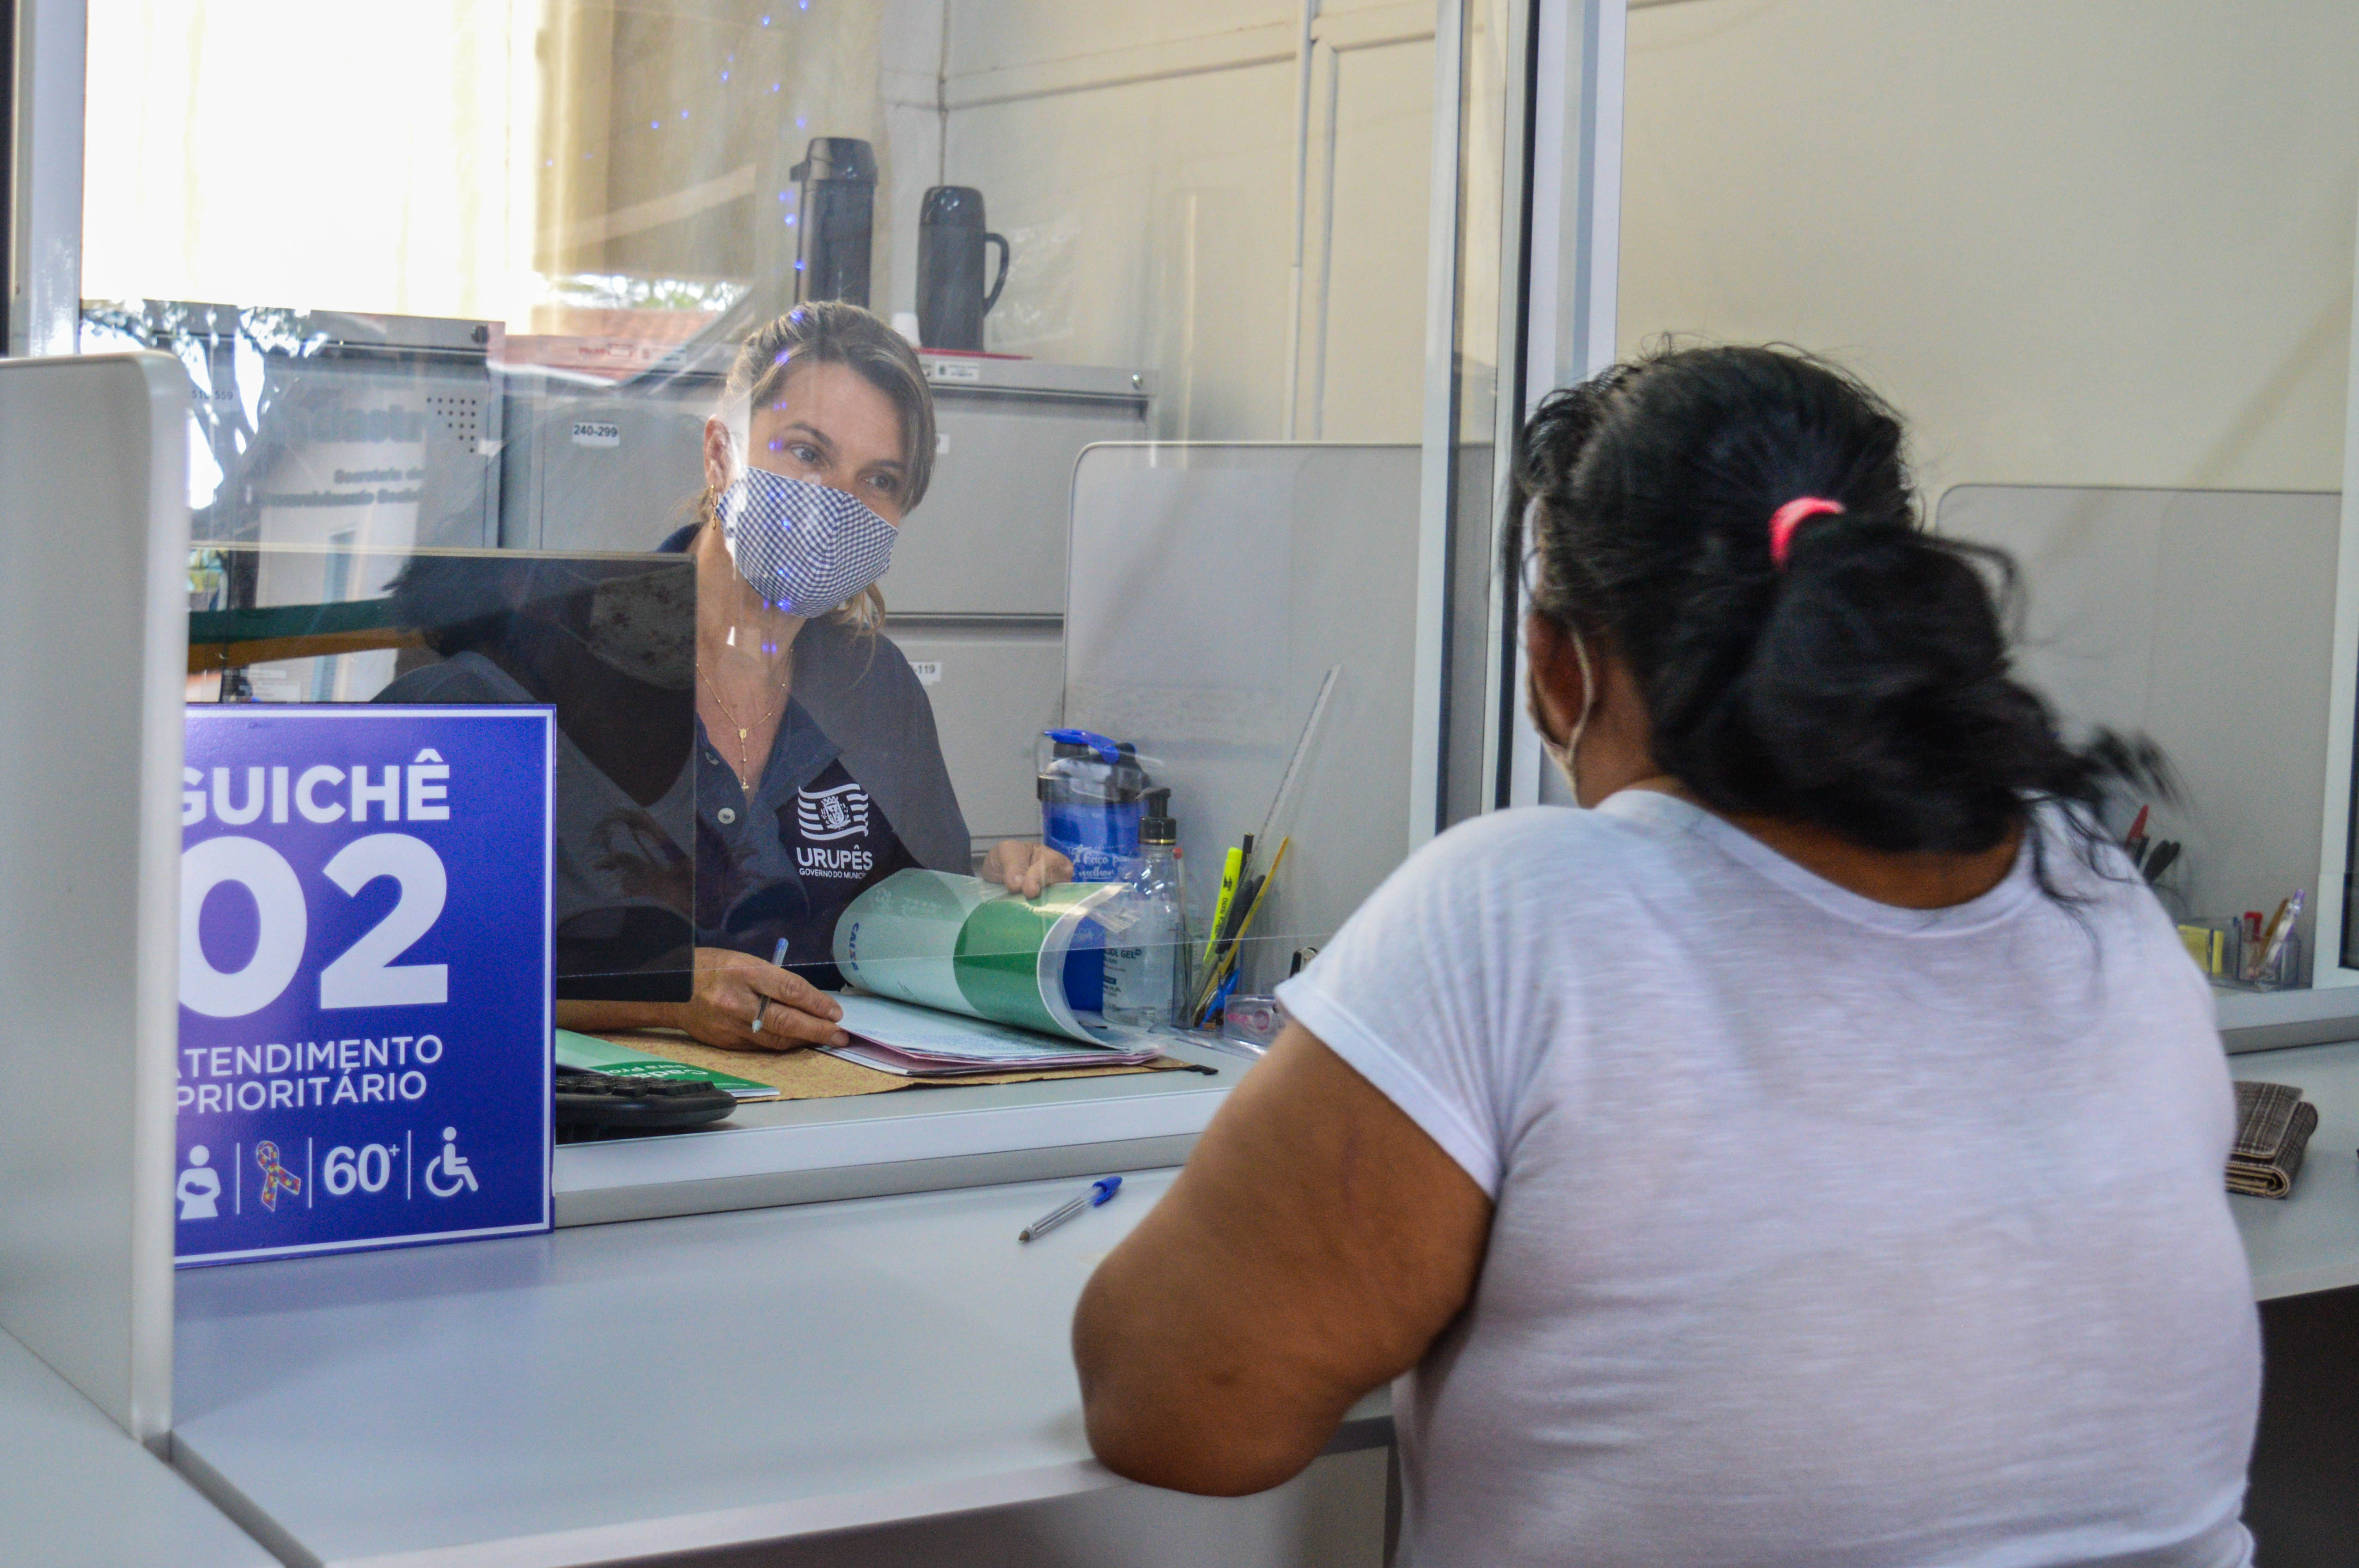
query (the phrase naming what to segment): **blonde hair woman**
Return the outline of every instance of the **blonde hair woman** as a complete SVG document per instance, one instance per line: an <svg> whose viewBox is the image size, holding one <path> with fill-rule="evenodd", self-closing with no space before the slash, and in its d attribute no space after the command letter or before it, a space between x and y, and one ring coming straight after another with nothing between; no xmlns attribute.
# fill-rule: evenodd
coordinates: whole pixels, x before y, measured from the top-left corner
<svg viewBox="0 0 2359 1568"><path fill-rule="evenodd" d="M963 873L971 868L969 834L943 762L929 697L901 651L884 633L883 578L907 517L925 496L936 448L935 415L922 369L908 343L871 313L837 301L799 305L744 343L704 437L705 488L696 520L663 546L692 555L698 569L695 993L689 1003L560 1002L560 1021L573 1028L678 1027L707 1044L758 1051L842 1043L839 1009L824 993L841 984L831 957L834 920L853 896L895 871L913 865ZM1005 841L985 860L984 875L1027 896L1071 874L1069 861L1038 845Z"/></svg>

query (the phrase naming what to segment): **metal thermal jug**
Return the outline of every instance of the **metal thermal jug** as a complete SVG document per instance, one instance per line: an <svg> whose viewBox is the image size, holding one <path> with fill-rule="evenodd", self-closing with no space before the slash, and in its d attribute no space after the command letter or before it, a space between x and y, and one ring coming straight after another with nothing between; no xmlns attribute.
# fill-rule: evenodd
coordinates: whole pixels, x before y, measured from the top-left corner
<svg viewBox="0 0 2359 1568"><path fill-rule="evenodd" d="M810 141L804 159L788 172L799 184L799 197L795 298L799 301L838 299L865 308L869 304L876 166L872 146L864 139L820 136Z"/></svg>
<svg viewBox="0 0 2359 1568"><path fill-rule="evenodd" d="M920 343L929 349L973 352L984 349L984 319L999 297L1008 275L1012 254L1005 237L987 231L983 193L973 188L940 185L926 191L921 206L917 267L917 299ZM984 287L986 248L995 243L999 247L998 273L987 290Z"/></svg>

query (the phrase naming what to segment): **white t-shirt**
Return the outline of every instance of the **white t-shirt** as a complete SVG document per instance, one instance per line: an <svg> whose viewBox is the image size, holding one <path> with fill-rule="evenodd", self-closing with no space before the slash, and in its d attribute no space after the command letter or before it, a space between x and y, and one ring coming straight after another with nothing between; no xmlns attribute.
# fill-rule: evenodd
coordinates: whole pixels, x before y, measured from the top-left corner
<svg viewBox="0 0 2359 1568"><path fill-rule="evenodd" d="M2259 1387L2256 1307L2223 1182L2234 1100L2206 988L2144 884L2096 878L2045 824L2049 876L2089 902L2064 908L2041 893L2027 851L2004 883L1966 905L1924 913L1879 904L1824 881L1727 823L1665 795L1627 791L1593 812L1535 807L1458 827L1403 865L1281 996L1295 1017L1417 1121L1495 1202L1486 1257L1469 1306L1395 1394L1408 1497L1405 1539L1418 1568L1539 1564L1873 1568L2083 1564L2234 1568L2251 1558L2240 1511Z"/></svg>

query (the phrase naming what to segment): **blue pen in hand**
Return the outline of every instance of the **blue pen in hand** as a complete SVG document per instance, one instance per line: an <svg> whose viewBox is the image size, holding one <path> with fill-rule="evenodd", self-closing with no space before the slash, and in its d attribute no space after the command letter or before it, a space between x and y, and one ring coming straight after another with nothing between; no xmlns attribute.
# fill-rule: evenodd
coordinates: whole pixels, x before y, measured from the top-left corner
<svg viewBox="0 0 2359 1568"><path fill-rule="evenodd" d="M1034 1222L1019 1233L1019 1242L1028 1242L1087 1208L1101 1206L1115 1195L1122 1184L1122 1177L1114 1176L1095 1181L1088 1191L1066 1202Z"/></svg>

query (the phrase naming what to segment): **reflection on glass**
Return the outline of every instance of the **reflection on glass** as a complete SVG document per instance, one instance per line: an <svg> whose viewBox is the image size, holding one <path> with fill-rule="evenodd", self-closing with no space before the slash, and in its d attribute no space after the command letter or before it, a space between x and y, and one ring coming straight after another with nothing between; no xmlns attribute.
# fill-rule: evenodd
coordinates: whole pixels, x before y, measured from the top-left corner
<svg viewBox="0 0 2359 1568"><path fill-rule="evenodd" d="M191 562L190 700L553 704L558 726L554 903L558 995L663 1000L686 994L692 962L696 773L689 763L693 734L695 574L686 563L646 557L566 557L519 552L361 551L347 539L326 546L217 544L199 547Z"/></svg>
<svg viewBox="0 0 2359 1568"><path fill-rule="evenodd" d="M831 943L852 900L911 869L1029 886L1058 865L1045 857L1035 743L1068 721L1116 727L1170 789L1194 862L1197 963L1225 850L1260 821L1320 679L1343 664L1383 862L1390 865L1409 615L1415 451L1422 417L1436 49L1431 7L1330 0L1308 27L1292 0L1201 11L1125 0L1093 6L880 0L636 6L599 0L443 6L391 39L377 19L280 0L188 12L172 0L92 0L83 346L170 351L191 376L199 608L224 615L305 606L301 652L251 647L199 677L223 701L554 700L570 750L560 805L579 890L561 955L576 974L697 962L694 1000L635 1011L628 989L567 992L574 1026L679 1024L712 1044L777 1045L781 1009L842 978ZM1085 451L1152 439L1245 444L1294 438L1320 460L1317 493L1281 492L1292 470L1245 471L1132 581L1120 525L1077 557L1076 477ZM1307 829L1243 952L1249 992L1281 977L1310 908L1324 930L1368 869ZM1268 618L1272 586L1316 576L1278 534L1220 526L1299 503L1340 535L1334 631ZM601 555L667 550L695 585L692 637L635 641L656 580ZM1138 668L1103 669L1068 637L1074 604L1135 625ZM314 71L254 92L253 59L372 59L368 81ZM1102 703L1114 690L1212 692L1177 723L1151 701ZM1136 490L1159 508L1171 461L1153 460ZM1232 679L1275 638L1286 658Z"/></svg>
<svg viewBox="0 0 2359 1568"><path fill-rule="evenodd" d="M415 14L397 39L371 14L284 0L190 8L179 0L91 0L83 286L92 299L296 304L485 329L497 362L613 379L734 344L799 299L842 298L904 325L929 351L1121 370L1160 384L1151 434L1168 438L1412 440L1419 424L1435 49L1433 8L1366 0L1251 0L1210 10L1125 0L1098 5L965 5L951 0L735 0L651 7L593 0L447 0ZM298 65L255 92L253 60L371 60L367 76Z"/></svg>

